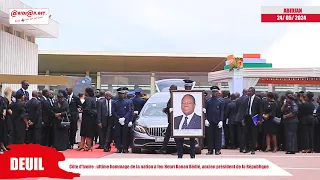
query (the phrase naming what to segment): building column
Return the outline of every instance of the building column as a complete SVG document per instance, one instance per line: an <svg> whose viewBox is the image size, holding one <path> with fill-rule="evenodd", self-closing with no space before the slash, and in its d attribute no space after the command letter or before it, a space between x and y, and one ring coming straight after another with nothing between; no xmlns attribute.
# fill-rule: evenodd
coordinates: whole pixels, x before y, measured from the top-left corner
<svg viewBox="0 0 320 180"><path fill-rule="evenodd" d="M150 82L150 96L151 96L156 93L155 82L155 73L151 73Z"/></svg>
<svg viewBox="0 0 320 180"><path fill-rule="evenodd" d="M90 77L90 72L88 71L85 72L85 77Z"/></svg>
<svg viewBox="0 0 320 180"><path fill-rule="evenodd" d="M49 90L50 89L50 85L46 84L45 87L45 89ZM45 75L48 76L50 75L50 71L48 70L47 69Z"/></svg>
<svg viewBox="0 0 320 180"><path fill-rule="evenodd" d="M304 92L308 91L306 89L306 86L302 86L302 91Z"/></svg>
<svg viewBox="0 0 320 180"><path fill-rule="evenodd" d="M268 84L268 92L274 92L275 90L275 86L272 84Z"/></svg>
<svg viewBox="0 0 320 180"><path fill-rule="evenodd" d="M299 90L299 85L298 84L294 84L294 92L298 92Z"/></svg>
<svg viewBox="0 0 320 180"><path fill-rule="evenodd" d="M100 72L97 72L96 86L97 89L101 89L101 79Z"/></svg>

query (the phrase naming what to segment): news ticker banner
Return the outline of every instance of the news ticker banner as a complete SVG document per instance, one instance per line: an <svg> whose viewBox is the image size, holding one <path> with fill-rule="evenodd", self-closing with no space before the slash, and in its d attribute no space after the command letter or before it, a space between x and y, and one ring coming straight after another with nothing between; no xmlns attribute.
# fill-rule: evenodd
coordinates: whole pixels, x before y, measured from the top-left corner
<svg viewBox="0 0 320 180"><path fill-rule="evenodd" d="M268 23L284 22L293 23L315 23L320 22L320 6L302 6L298 7L274 6L263 6L261 9L261 22Z"/></svg>
<svg viewBox="0 0 320 180"><path fill-rule="evenodd" d="M142 158L123 159L110 158L98 159L66 159L66 161L58 163L60 168L68 172L79 173L83 176L292 176L291 174L265 159L255 158L246 159L230 158L202 158L190 159L189 157L185 159L166 158L140 159Z"/></svg>
<svg viewBox="0 0 320 180"><path fill-rule="evenodd" d="M38 178L45 177L49 178L72 179L82 176L170 176L292 176L291 174L269 161L262 158L250 158L246 159L234 158L201 158L191 159L188 157L184 159L170 158L161 158L161 156L152 159L146 158L133 158L129 159L123 158L80 158L76 159L72 158L65 158L62 152L58 152L53 148L31 144L24 144L20 145L9 145L10 151L0 154L0 179Z"/></svg>

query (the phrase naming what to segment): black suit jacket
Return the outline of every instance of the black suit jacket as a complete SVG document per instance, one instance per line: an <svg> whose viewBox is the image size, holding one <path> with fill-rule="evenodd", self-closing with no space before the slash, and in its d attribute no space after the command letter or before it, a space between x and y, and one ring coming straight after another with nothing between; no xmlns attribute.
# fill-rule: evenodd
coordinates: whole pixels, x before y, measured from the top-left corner
<svg viewBox="0 0 320 180"><path fill-rule="evenodd" d="M72 95L71 100L69 103L69 109L71 117L71 120L73 120L77 121L79 118L79 113L78 111L79 105L80 107L82 103L81 102L79 97L75 95ZM68 103L68 100L67 101Z"/></svg>
<svg viewBox="0 0 320 180"><path fill-rule="evenodd" d="M41 103L42 113L42 124L47 125L51 125L54 115L53 108L50 103L50 102L48 98L46 99L43 97L40 98Z"/></svg>
<svg viewBox="0 0 320 180"><path fill-rule="evenodd" d="M201 116L200 116L196 114L194 114L190 121L188 125L185 129L201 129ZM174 118L174 129L179 129L179 128L181 121L184 121L183 116L183 115L179 116L178 116Z"/></svg>
<svg viewBox="0 0 320 180"><path fill-rule="evenodd" d="M242 96L236 100L237 116L236 114L235 122L239 123L243 120L244 120L246 112L247 106L247 99L248 97L244 95Z"/></svg>
<svg viewBox="0 0 320 180"><path fill-rule="evenodd" d="M110 120L113 118L108 116L110 116L110 114L108 112L109 109L107 108L111 108L111 115L113 115L113 113L114 107L113 109L114 103L115 101L111 99L110 98L111 103L111 107L108 107L107 104L107 100L104 98L97 101L97 123L99 124L101 123L103 127L106 127L108 124L108 120Z"/></svg>
<svg viewBox="0 0 320 180"><path fill-rule="evenodd" d="M41 117L42 116L41 103L38 99L34 98L33 98L26 103L28 118L28 120L32 121L34 127L37 128L41 127L42 120Z"/></svg>
<svg viewBox="0 0 320 180"><path fill-rule="evenodd" d="M255 95L253 98L254 98L252 103L251 112L251 116L254 116L258 114L259 116L259 120L262 120L263 108L262 109L263 104L261 98ZM246 115L250 115L248 113L248 109L250 108L249 105L249 98L250 100L249 96L246 100Z"/></svg>
<svg viewBox="0 0 320 180"><path fill-rule="evenodd" d="M21 88L16 92L19 92L25 95L25 101L29 101L29 92L27 91L26 90L24 94L24 90Z"/></svg>

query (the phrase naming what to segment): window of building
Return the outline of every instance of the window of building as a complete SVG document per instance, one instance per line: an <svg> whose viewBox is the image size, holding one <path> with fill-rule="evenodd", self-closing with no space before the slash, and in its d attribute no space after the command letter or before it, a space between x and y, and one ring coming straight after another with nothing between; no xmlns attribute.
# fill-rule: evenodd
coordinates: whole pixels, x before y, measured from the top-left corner
<svg viewBox="0 0 320 180"><path fill-rule="evenodd" d="M4 26L4 31L8 33L9 33L9 27L8 26Z"/></svg>
<svg viewBox="0 0 320 180"><path fill-rule="evenodd" d="M21 32L15 30L14 33L15 36L20 37L21 37Z"/></svg>

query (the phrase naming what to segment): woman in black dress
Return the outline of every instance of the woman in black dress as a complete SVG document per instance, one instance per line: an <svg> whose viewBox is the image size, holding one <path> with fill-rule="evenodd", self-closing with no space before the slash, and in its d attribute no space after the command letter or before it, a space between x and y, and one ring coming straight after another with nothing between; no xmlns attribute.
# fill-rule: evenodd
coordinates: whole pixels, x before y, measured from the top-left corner
<svg viewBox="0 0 320 180"><path fill-rule="evenodd" d="M300 97L301 104L299 108L299 113L300 117L299 122L300 127L301 145L302 153L309 153L313 152L314 146L314 133L315 119L313 115L314 110L315 106L312 101L313 99L314 94L311 92L307 92L306 94L302 94Z"/></svg>
<svg viewBox="0 0 320 180"><path fill-rule="evenodd" d="M70 122L69 119L69 106L66 100L65 99L63 94L59 93L57 96L57 100L58 101L54 102L53 110L55 114L55 118L53 122L54 132L54 143L53 147L57 149L55 150L62 151L66 150L68 149L69 141L68 143L69 137L69 132L68 134L70 124L65 124L67 123L62 124L62 122Z"/></svg>
<svg viewBox="0 0 320 180"><path fill-rule="evenodd" d="M13 101L12 100L12 96L13 90L12 92L11 88L7 87L4 92L5 98L4 96L4 101L6 108L5 124L6 124L5 141L5 145L7 146L11 144L12 144L13 131L12 126L12 119L11 121L12 114L12 110L10 109L9 108Z"/></svg>
<svg viewBox="0 0 320 180"><path fill-rule="evenodd" d="M7 151L5 146L6 128L5 120L6 112L6 105L3 97L0 96L0 150L1 152L6 151Z"/></svg>
<svg viewBox="0 0 320 180"><path fill-rule="evenodd" d="M76 150L80 151L83 150L88 151L92 151L92 140L95 134L95 131L97 126L96 117L97 113L96 104L96 100L94 94L94 92L92 88L86 88L85 91L85 100L81 107L82 111L82 118L80 134L81 138L81 142L78 149Z"/></svg>
<svg viewBox="0 0 320 180"><path fill-rule="evenodd" d="M274 99L274 95L272 92L268 92L267 95L267 103L264 109L263 115L266 138L266 141L267 147L265 151L267 152L271 150L271 138L272 140L273 148L273 152L276 152L277 150L277 140L276 135L277 129L277 125L273 120L274 117L276 117L277 109L277 104Z"/></svg>

